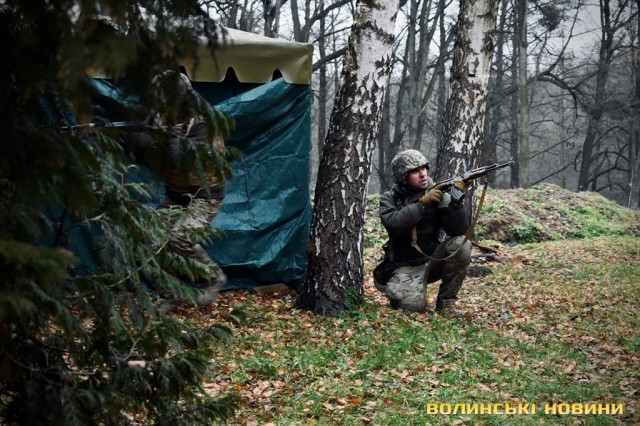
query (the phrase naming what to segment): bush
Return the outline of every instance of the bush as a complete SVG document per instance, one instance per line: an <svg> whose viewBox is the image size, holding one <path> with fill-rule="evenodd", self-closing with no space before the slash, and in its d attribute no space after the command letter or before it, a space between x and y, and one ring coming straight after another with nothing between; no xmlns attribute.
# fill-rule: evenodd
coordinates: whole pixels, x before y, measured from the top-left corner
<svg viewBox="0 0 640 426"><path fill-rule="evenodd" d="M193 1L169 3L161 10L150 0L132 4L113 1L85 2L62 0L54 2L12 2L0 4L0 43L3 53L0 122L3 134L0 156L0 331L0 417L3 423L36 424L124 424L138 418L154 424L205 424L230 415L237 403L232 396L219 398L206 395L201 383L216 349L230 331L218 325L202 330L158 313L147 284L151 282L160 290L193 299L195 293L167 270L175 270L190 278L206 272L201 265L181 259L165 250L169 229L147 202L152 191L150 185L128 181L125 177L138 170L126 158L115 133L108 131L70 132L75 117L96 122L93 93L84 72L88 69L104 69L123 87L137 87L142 105L151 76L160 70L177 68L178 60L194 49L199 35L215 29ZM210 109L200 111L211 126L224 134L230 123ZM176 163L184 165L186 153L172 152ZM78 250L92 240L93 252ZM207 161L207 157L195 157L196 165ZM140 112L128 111L132 118Z"/></svg>

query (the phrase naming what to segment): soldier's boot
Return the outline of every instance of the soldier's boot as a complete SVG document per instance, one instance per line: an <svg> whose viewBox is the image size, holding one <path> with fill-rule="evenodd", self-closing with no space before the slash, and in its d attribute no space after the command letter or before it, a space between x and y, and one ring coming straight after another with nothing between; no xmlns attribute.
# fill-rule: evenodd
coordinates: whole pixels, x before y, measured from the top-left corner
<svg viewBox="0 0 640 426"><path fill-rule="evenodd" d="M457 237L455 241L460 248L453 258L446 260L442 267L442 281L439 290L436 302L436 312L446 316L459 318L468 316L466 312L457 306L457 297L463 282L466 277L468 267L471 261L471 244L467 241L461 248L460 246L463 240L462 237Z"/></svg>
<svg viewBox="0 0 640 426"><path fill-rule="evenodd" d="M168 314L173 312L184 305L184 302L180 301L176 299L162 299L158 307L158 312L161 314Z"/></svg>
<svg viewBox="0 0 640 426"><path fill-rule="evenodd" d="M446 316L459 318L468 316L466 315L468 314L457 306L457 296L466 275L466 268L453 274L444 274L440 287L436 301L436 312L442 315Z"/></svg>
<svg viewBox="0 0 640 426"><path fill-rule="evenodd" d="M436 300L436 312L443 316L454 318L466 318L468 315L468 313L459 307L457 305L457 300Z"/></svg>
<svg viewBox="0 0 640 426"><path fill-rule="evenodd" d="M215 281L206 287L201 290L201 294L196 298L196 304L199 306L208 306L214 303L217 299L220 292L226 283L227 281L226 275L219 268L218 275Z"/></svg>

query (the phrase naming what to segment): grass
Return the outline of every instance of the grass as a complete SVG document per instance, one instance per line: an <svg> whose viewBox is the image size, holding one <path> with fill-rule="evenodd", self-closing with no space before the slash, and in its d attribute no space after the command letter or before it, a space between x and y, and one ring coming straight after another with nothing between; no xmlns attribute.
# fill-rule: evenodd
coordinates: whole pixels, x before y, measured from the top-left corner
<svg viewBox="0 0 640 426"><path fill-rule="evenodd" d="M640 251L634 238L618 236L581 240L547 242L506 248L508 262L492 265L492 275L467 280L461 294L463 306L474 314L471 320L456 320L392 310L367 282L365 303L340 318L328 318L295 309L293 295L225 292L211 319L220 317L241 303L250 317L244 325L236 327L234 342L217 359L211 373L211 390L238 393L243 399L243 407L229 424L250 425L414 425L435 424L528 425L559 424L611 425L640 423L638 404L640 384L640 321L637 314L640 297ZM495 404L506 403L536 403L536 413L519 415L457 414L428 414L427 403ZM623 414L575 416L544 414L544 404L565 403L625 404ZM428 296L433 301L436 289L431 285Z"/></svg>
<svg viewBox="0 0 640 426"><path fill-rule="evenodd" d="M542 184L526 190L520 189L488 191L485 205L476 229L476 236L483 239L494 239L517 243L526 243L550 240L579 239L610 235L640 235L638 226L640 215L637 211L622 208L599 194L586 192L575 193L550 184Z"/></svg>

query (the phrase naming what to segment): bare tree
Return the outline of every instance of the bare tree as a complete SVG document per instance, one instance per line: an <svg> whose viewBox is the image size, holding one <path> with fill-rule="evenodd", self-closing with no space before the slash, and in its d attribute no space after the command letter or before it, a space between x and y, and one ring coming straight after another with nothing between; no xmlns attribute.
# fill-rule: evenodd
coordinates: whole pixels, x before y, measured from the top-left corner
<svg viewBox="0 0 640 426"><path fill-rule="evenodd" d="M622 46L622 39L618 33L625 28L630 19L629 10L629 0L624 0L617 2L618 7L613 9L610 0L600 0L600 12L601 34L599 49L596 67L596 79L592 102L586 105L588 117L587 129L582 150L578 190L595 189L597 180L594 176L594 164L598 146L598 138L602 131L601 122L605 111L607 95L607 85L609 80L611 65L615 54Z"/></svg>
<svg viewBox="0 0 640 426"><path fill-rule="evenodd" d="M364 205L373 152L377 141L378 126L389 75L389 66L394 38L394 24L399 5L395 0L358 1L356 16L342 73L342 84L331 117L329 130L322 155L315 192L314 209L308 253L309 259L308 276L299 294L298 302L300 306L322 314L334 316L340 314L351 303L358 302L363 293L363 243Z"/></svg>
<svg viewBox="0 0 640 426"><path fill-rule="evenodd" d="M229 28L237 29L242 31L253 32L258 32L261 27L261 0L206 0L203 5L211 16L212 11L216 12L219 17L220 24Z"/></svg>
<svg viewBox="0 0 640 426"><path fill-rule="evenodd" d="M285 4L287 0L263 0L263 7L264 27L263 32L265 36L270 37L277 37L280 24L280 15L281 7Z"/></svg>
<svg viewBox="0 0 640 426"><path fill-rule="evenodd" d="M640 208L640 196L638 192L638 185L637 181L640 173L640 122L636 117L640 117L640 19L636 18L636 32L632 35L635 42L632 42L633 74L635 81L635 88L631 106L632 116L637 119L632 119L632 127L630 135L629 152L629 158L630 164L629 169L627 206L632 208L634 193L637 196L635 208ZM636 0L636 12L640 10L640 0Z"/></svg>
<svg viewBox="0 0 640 426"><path fill-rule="evenodd" d="M519 167L519 185L525 188L529 186L530 135L530 102L527 83L528 75L527 61L528 57L527 25L528 9L529 0L516 0L516 23L514 33L514 54L517 58L517 83L518 89L517 130L519 150L518 151L519 155L518 159Z"/></svg>
<svg viewBox="0 0 640 426"><path fill-rule="evenodd" d="M302 11L304 14L304 20L300 20L300 8L298 0L291 0L291 10L294 35L295 40L301 42L309 42L311 35L313 26L317 23L322 23L329 17L331 13L349 4L353 0L336 0L327 5L324 0L317 0L315 3L310 0L304 0L304 4ZM319 38L323 38L327 36L326 32L320 31Z"/></svg>
<svg viewBox="0 0 640 426"><path fill-rule="evenodd" d="M436 145L434 135L442 135L437 130L442 120L444 105L446 101L446 87L442 90L438 83L445 81L445 63L449 56L454 31L448 30L445 11L448 4L448 0L410 0L407 4L405 20L407 24L400 32L402 38L396 48L392 65L394 75L399 74L390 88L393 98L388 104L390 110L384 114L384 119L388 120L389 136L381 140L379 147L380 170L382 175L390 176L390 159L404 147L411 147L423 151L436 150ZM438 111L435 119L429 116L430 109L435 104ZM379 188L384 189L384 184Z"/></svg>
<svg viewBox="0 0 640 426"><path fill-rule="evenodd" d="M317 130L318 150L319 155L323 151L324 140L326 136L327 120L327 104L328 98L327 93L328 89L327 74L327 66L322 66L318 71L318 126ZM327 55L327 49L325 36L326 30L325 20L320 20L320 32L321 36L318 42L318 53L320 57L320 60L324 60ZM324 0L320 0L320 7L323 8L324 4ZM292 8L297 1L298 0L292 0Z"/></svg>
<svg viewBox="0 0 640 426"><path fill-rule="evenodd" d="M494 102L498 95L491 93L498 91L495 89L502 89L504 84L503 80L505 73L505 69L506 59L504 51L505 45L505 35L510 12L507 10L508 0L500 0L500 8L499 17L496 34L496 48L494 56L494 63L493 67L496 71L492 74L496 77L490 79L489 84L490 101L487 107L487 116L485 120L485 138L482 148L482 160L484 164L493 163L497 161L497 149L499 132L502 124L503 112L503 102ZM491 174L488 178L490 183L494 183L495 175Z"/></svg>
<svg viewBox="0 0 640 426"><path fill-rule="evenodd" d="M451 29L448 35L445 20L445 7L446 5L444 0L440 0L439 5L440 11L438 15L440 54L434 69L434 75L437 93L435 101L436 103L436 125L434 129L436 143L443 133L446 102L448 93L445 62L449 57L450 51L449 46L451 42L453 33L455 35L455 30ZM435 149L437 150L437 142Z"/></svg>

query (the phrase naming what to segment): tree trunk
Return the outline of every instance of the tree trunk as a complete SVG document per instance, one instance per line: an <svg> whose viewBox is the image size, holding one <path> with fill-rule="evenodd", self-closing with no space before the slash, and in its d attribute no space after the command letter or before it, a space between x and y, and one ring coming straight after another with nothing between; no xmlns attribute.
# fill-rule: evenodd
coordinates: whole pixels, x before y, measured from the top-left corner
<svg viewBox="0 0 640 426"><path fill-rule="evenodd" d="M440 138L444 131L444 119L446 111L447 89L446 75L445 62L441 60L436 65L434 72L434 79L437 78L437 95L436 99L437 105L436 114L437 120L435 130L435 135ZM440 46L445 46L447 38L444 21L444 13L439 16L440 42ZM441 48L440 53L441 56L446 54L446 51ZM439 2L440 7L444 6L443 2ZM438 142L437 146L440 146L441 142L439 139ZM442 11L445 12L443 7Z"/></svg>
<svg viewBox="0 0 640 426"><path fill-rule="evenodd" d="M326 135L327 122L326 118L327 114L327 92L328 88L327 79L327 70L325 65L319 69L318 74L318 127L317 131L318 141L318 158L320 158L324 146L324 142ZM321 60L326 56L326 44L325 37L321 36L318 41L318 49ZM325 33L325 22L323 19L320 23L320 32L323 36ZM323 7L323 1L320 2L320 7Z"/></svg>
<svg viewBox="0 0 640 426"><path fill-rule="evenodd" d="M437 24L437 19L434 18L433 26L428 28L428 18L430 13L431 1L424 1L420 10L420 1L412 0L410 10L407 49L408 63L410 83L409 89L411 94L409 108L409 130L408 134L411 148L422 151L422 118L424 114L424 106L429 99L425 95L425 89L427 78L427 60L429 49ZM418 26L419 32L415 31Z"/></svg>
<svg viewBox="0 0 640 426"><path fill-rule="evenodd" d="M497 162L497 149L499 132L502 124L503 112L502 102L492 102L493 106L487 110L488 119L485 119L486 128L486 133L482 150L482 160L483 164L492 164ZM503 86L503 79L505 68L504 46L505 42L505 28L507 20L507 0L501 0L500 11L500 17L497 31L496 42L495 75L495 79L488 89L491 93L492 88L500 90ZM495 184L495 174L490 174L487 178L490 185Z"/></svg>
<svg viewBox="0 0 640 426"><path fill-rule="evenodd" d="M282 0L266 0L263 2L264 12L264 35L268 37L278 37L278 31L280 15L280 11L282 4Z"/></svg>
<svg viewBox="0 0 640 426"><path fill-rule="evenodd" d="M520 148L518 136L518 123L519 115L518 110L519 106L518 91L513 91L510 97L510 119L512 126L511 130L509 133L509 146L511 158L515 160L515 164L511 167L510 186L512 188L516 188L520 187L520 165L519 161L520 157ZM511 76L514 87L518 87L518 59L519 55L518 40L515 30L512 39L513 53L512 51Z"/></svg>
<svg viewBox="0 0 640 426"><path fill-rule="evenodd" d="M443 137L438 153L436 177L440 178L449 176L477 166L480 159L480 147L484 134L484 125L487 97L487 91L493 47L493 34L495 30L498 0L462 0L460 6L450 86L450 93L446 109Z"/></svg>
<svg viewBox="0 0 640 426"><path fill-rule="evenodd" d="M637 197L635 207L640 209L640 194L637 187L640 170L640 122L636 119L632 119L632 128L630 144L629 187L628 207L632 207L634 194ZM640 19L636 19L637 31L635 40L636 44L633 51L635 62L634 60L635 92L631 110L634 117L640 117ZM636 0L637 10L640 10L640 0Z"/></svg>
<svg viewBox="0 0 640 426"><path fill-rule="evenodd" d="M596 82L593 104L588 109L588 124L587 131L583 145L578 186L579 191L587 190L593 182L591 178L594 159L594 154L597 150L597 139L599 135L601 121L604 111L604 105L606 98L606 86L608 81L611 62L614 51L614 42L615 30L612 26L610 12L610 4L609 0L601 0L601 13L602 35L600 42L599 56L598 58Z"/></svg>
<svg viewBox="0 0 640 426"><path fill-rule="evenodd" d="M415 126L416 130L416 140L420 142L423 151L422 142L425 138L425 129L430 126L426 123L429 119L426 115L425 111L433 95L440 96L438 85L443 84L446 88L446 81L441 81L444 76L444 64L447 60L449 56L449 52L455 31L451 31L448 35L444 25L444 21L446 9L446 0L437 0L434 16L431 19L426 11L421 15L423 30L421 30L420 42L421 46L430 46L433 42L436 31L440 30L439 50L435 64L428 64L426 60L428 56L425 51L422 69L422 80L426 82L429 68L433 66L434 70L433 75L426 86L421 89L420 109ZM443 102L437 106L438 122L441 125L436 125L437 130L434 134L441 137L443 128L442 119L446 102L446 94L445 92ZM429 153L432 147L437 150L438 144L429 145ZM433 20L432 26L427 30L427 22ZM442 101L438 96L434 102ZM443 74L438 74L441 70Z"/></svg>
<svg viewBox="0 0 640 426"><path fill-rule="evenodd" d="M527 44L527 30L528 0L517 0L517 21L515 35L517 42L513 45L517 45L518 65L518 126L519 156L518 161L519 163L520 185L526 189L529 185L530 138L530 106L528 93L527 76Z"/></svg>
<svg viewBox="0 0 640 426"><path fill-rule="evenodd" d="M363 294L363 235L365 198L373 153L375 148L384 95L388 84L390 60L393 46L395 20L399 5L395 0L358 1L356 15L342 72L342 84L331 116L329 129L319 168L314 201L314 209L308 253L309 258L308 275L299 295L298 305L318 313L333 316L339 315L351 304L359 302Z"/></svg>
<svg viewBox="0 0 640 426"><path fill-rule="evenodd" d="M378 163L377 170L379 181L379 192L381 193L390 190L393 182L392 176L389 172L389 164L393 155L391 153L391 130L390 126L391 110L391 105L390 86L388 86L383 105L383 109L381 122L379 128Z"/></svg>
<svg viewBox="0 0 640 426"><path fill-rule="evenodd" d="M397 90L394 94L394 101L395 107L392 124L393 126L393 133L388 152L389 152L391 158L403 148L402 144L406 130L404 123L407 117L405 106L405 100L410 94L410 82L408 74L408 67L402 66L401 75ZM386 168L390 167L390 164L386 163Z"/></svg>

